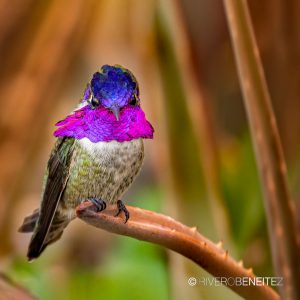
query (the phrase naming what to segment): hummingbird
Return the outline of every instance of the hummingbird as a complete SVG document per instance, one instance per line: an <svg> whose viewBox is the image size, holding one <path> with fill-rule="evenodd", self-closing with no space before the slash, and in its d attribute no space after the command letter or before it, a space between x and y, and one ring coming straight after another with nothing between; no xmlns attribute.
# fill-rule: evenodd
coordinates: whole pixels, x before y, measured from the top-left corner
<svg viewBox="0 0 300 300"><path fill-rule="evenodd" d="M124 213L126 223L130 216L121 198L137 176L141 168L144 157L144 150L143 139L152 139L154 131L153 127L146 118L140 104L139 86L135 76L127 69L119 65L103 65L100 70L93 74L91 81L87 85L83 97L76 109L64 119L55 124L59 128L53 133L57 140L51 152L45 173L41 205L33 213L25 218L18 232L33 232L28 249L27 256L29 261L38 258L48 245L60 239L66 226L76 217L76 207L81 203L87 200L91 201L98 212L103 211L107 204L115 204L117 208L117 215Z"/></svg>

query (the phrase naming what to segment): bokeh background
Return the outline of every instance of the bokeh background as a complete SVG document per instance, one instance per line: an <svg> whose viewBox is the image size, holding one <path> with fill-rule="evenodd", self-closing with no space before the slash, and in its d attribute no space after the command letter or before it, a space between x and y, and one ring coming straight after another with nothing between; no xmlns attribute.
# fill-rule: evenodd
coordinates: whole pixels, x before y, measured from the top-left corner
<svg viewBox="0 0 300 300"><path fill-rule="evenodd" d="M24 217L39 205L43 175L50 150L54 142L54 124L72 110L82 96L83 91L92 74L104 64L120 64L130 69L136 76L140 84L142 106L155 129L155 140L146 142L146 160L141 174L125 197L129 204L164 213L190 226L197 226L198 230L215 242L222 241L225 249L238 260L243 259L245 267L252 267L256 275L273 276L262 196L246 116L244 109L222 2L217 0L188 1L156 0L44 0L0 0L0 272L25 289L38 299L214 299L240 299L225 287L187 286L188 277L208 277L209 275L181 256L154 245L106 233L91 227L78 220L71 223L60 241L49 247L39 259L30 264L25 260L30 235L20 234L17 230ZM300 2L296 0L253 0L248 2L288 166L289 182L299 218L300 210L300 33ZM8 299L2 294L0 299Z"/></svg>

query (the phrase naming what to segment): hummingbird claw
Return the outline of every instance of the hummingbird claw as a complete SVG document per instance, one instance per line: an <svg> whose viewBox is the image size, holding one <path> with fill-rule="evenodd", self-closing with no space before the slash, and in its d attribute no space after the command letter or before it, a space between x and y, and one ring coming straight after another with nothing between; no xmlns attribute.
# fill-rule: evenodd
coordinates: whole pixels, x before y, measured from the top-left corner
<svg viewBox="0 0 300 300"><path fill-rule="evenodd" d="M91 201L94 205L94 209L95 207L96 212L100 212L104 210L105 210L106 206L106 202L103 200L99 198L93 197L89 198L88 201Z"/></svg>
<svg viewBox="0 0 300 300"><path fill-rule="evenodd" d="M127 223L128 220L130 216L129 212L124 204L121 200L118 200L117 203L118 212L117 213L115 216L116 217L122 212L124 212L125 218L125 222L123 223Z"/></svg>

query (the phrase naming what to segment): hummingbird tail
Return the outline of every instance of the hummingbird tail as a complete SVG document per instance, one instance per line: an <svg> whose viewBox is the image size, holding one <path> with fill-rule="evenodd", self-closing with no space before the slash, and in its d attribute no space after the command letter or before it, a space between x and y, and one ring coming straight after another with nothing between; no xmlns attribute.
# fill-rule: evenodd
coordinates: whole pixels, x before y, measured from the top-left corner
<svg viewBox="0 0 300 300"><path fill-rule="evenodd" d="M19 232L26 233L33 232L36 225L37 221L39 217L39 209L36 209L32 214L26 217L25 218L22 225L21 226L18 230Z"/></svg>
<svg viewBox="0 0 300 300"><path fill-rule="evenodd" d="M58 240L62 235L65 228L68 225L69 221L63 221L59 219L54 219L52 223L48 233L46 234L46 238L45 238L43 230L37 230L33 235L28 249L27 256L29 261L31 261L39 257L46 247L51 244Z"/></svg>

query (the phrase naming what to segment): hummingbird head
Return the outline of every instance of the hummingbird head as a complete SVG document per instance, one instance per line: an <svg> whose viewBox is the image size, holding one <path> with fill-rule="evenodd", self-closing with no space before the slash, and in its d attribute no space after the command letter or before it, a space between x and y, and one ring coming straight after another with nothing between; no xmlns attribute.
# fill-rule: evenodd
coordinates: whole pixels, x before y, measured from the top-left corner
<svg viewBox="0 0 300 300"><path fill-rule="evenodd" d="M139 106L139 89L137 81L134 76L129 70L117 65L114 66L104 65L99 72L94 73L91 81L88 85L84 94L84 98L83 100L87 102L91 109L96 109L100 106L110 110L114 115L119 122L121 110L128 105Z"/></svg>
<svg viewBox="0 0 300 300"><path fill-rule="evenodd" d="M154 131L153 127L146 119L145 114L140 106L139 91L138 83L132 73L128 70L118 65L113 66L105 65L99 71L95 73L85 89L84 95L79 107L78 107L69 115L64 119L55 124L59 127L53 134L57 137L73 137L77 139L88 138L91 142L110 141L114 140L119 142L128 141L139 138L152 139Z"/></svg>

